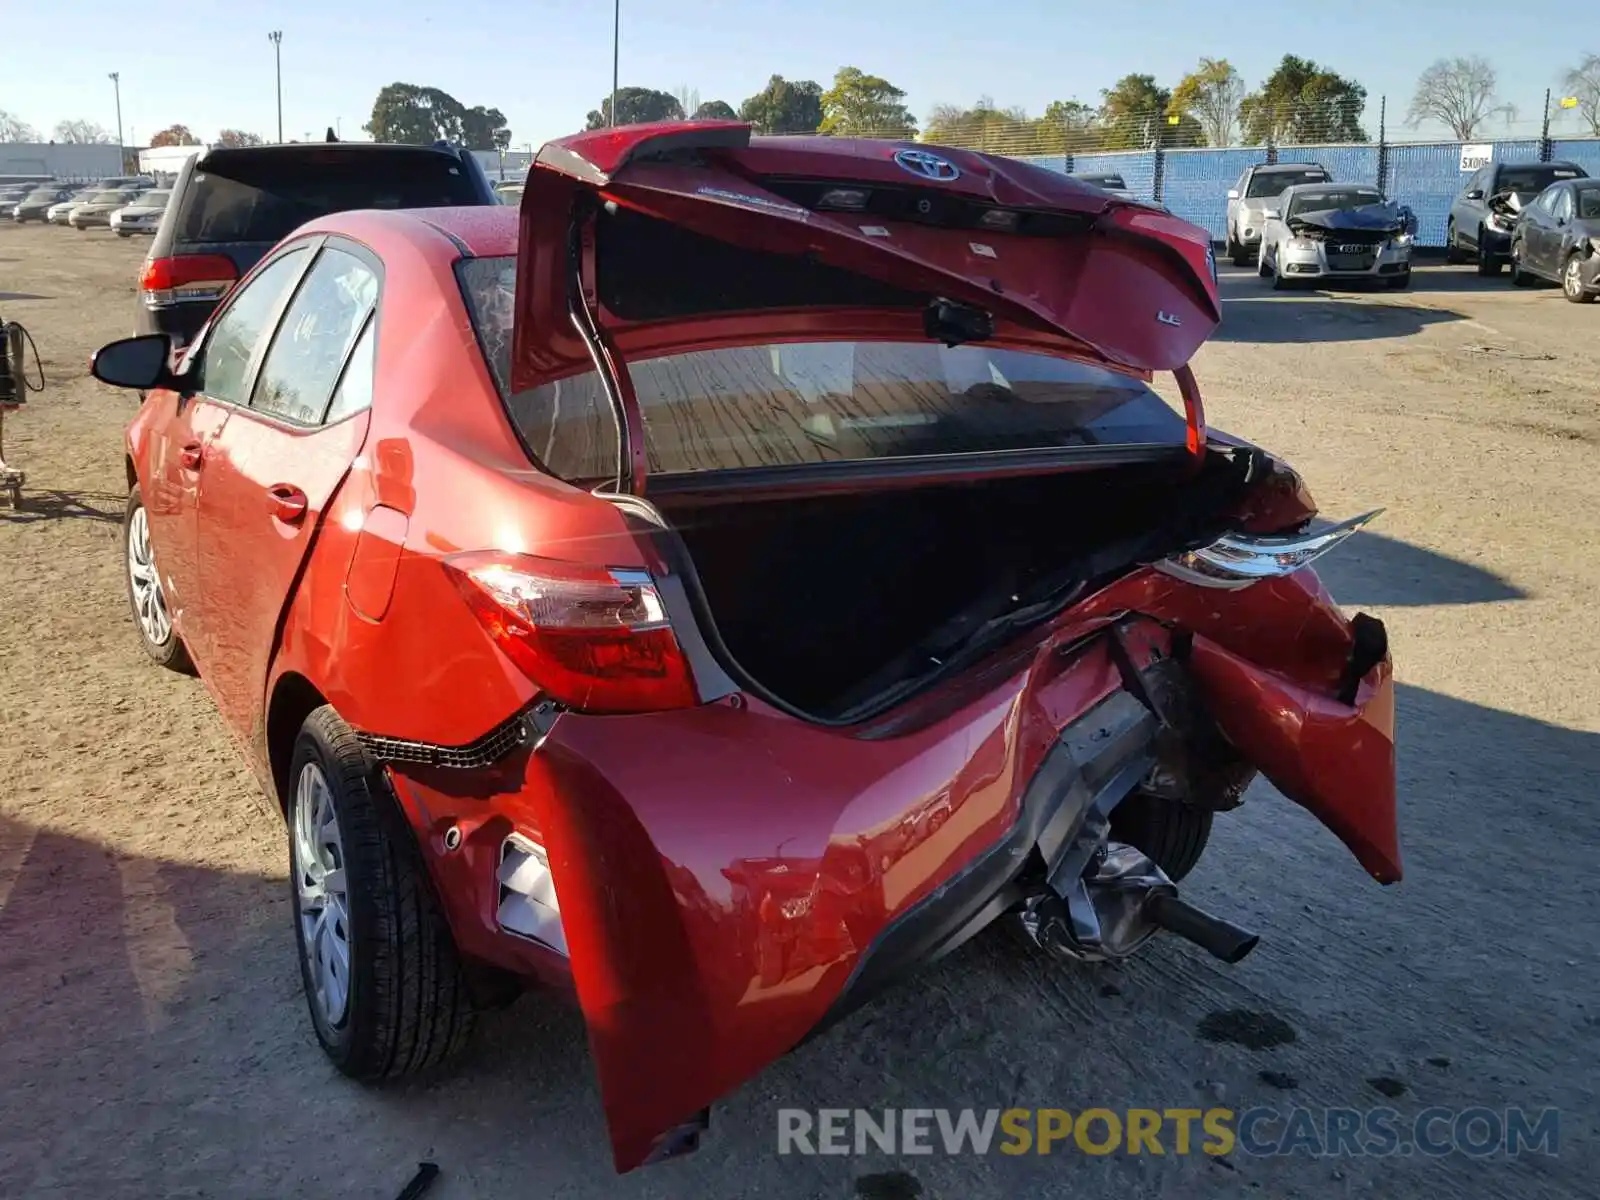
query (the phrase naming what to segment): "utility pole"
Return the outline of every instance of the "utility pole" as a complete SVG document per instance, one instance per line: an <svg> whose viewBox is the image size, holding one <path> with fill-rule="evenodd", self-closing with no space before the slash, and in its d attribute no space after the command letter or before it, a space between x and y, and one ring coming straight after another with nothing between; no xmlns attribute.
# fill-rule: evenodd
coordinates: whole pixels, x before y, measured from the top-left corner
<svg viewBox="0 0 1600 1200"><path fill-rule="evenodd" d="M1540 161L1547 162L1551 160L1553 150L1550 138L1550 125L1551 91L1547 88L1544 101L1542 129L1540 147Z"/></svg>
<svg viewBox="0 0 1600 1200"><path fill-rule="evenodd" d="M268 36L275 49L276 94L277 100L277 139L279 143L283 143L283 124L282 101L281 72L281 51L282 31L271 31Z"/></svg>
<svg viewBox="0 0 1600 1200"><path fill-rule="evenodd" d="M614 34L613 57L613 79L612 98L610 116L610 125L614 127L618 123L617 114L620 50L620 0L614 0Z"/></svg>
<svg viewBox="0 0 1600 1200"><path fill-rule="evenodd" d="M123 131L122 116L120 106L120 72L110 72L108 76L113 83L115 96L118 133L119 155L118 174L126 171L126 149L123 139Z"/></svg>

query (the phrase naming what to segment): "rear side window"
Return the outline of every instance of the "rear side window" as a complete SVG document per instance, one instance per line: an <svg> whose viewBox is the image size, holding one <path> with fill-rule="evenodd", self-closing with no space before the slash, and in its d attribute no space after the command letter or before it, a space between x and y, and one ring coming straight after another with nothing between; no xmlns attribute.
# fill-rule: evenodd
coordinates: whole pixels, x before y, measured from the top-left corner
<svg viewBox="0 0 1600 1200"><path fill-rule="evenodd" d="M179 241L198 245L234 242L276 242L309 220L346 210L442 207L484 203L472 181L454 156L421 150L392 152L334 148L295 154L273 150L259 154L216 155L198 166L185 189L174 234Z"/></svg>
<svg viewBox="0 0 1600 1200"><path fill-rule="evenodd" d="M644 418L646 456L653 473L676 473L1076 446L1131 445L1183 448L1186 422L1142 381L1101 367L1039 354L974 345L948 348L934 342L842 341L750 345L632 360L628 365ZM534 457L551 473L573 481L603 480L614 474L617 444L612 414L600 379L592 371L513 395L507 390L514 260L468 259L462 270L463 289L492 373L514 424Z"/></svg>

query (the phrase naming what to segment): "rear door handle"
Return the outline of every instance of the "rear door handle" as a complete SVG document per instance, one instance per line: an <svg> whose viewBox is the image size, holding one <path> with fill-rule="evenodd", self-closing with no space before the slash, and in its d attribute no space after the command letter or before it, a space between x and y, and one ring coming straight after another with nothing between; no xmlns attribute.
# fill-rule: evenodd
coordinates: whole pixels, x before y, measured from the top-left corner
<svg viewBox="0 0 1600 1200"><path fill-rule="evenodd" d="M180 451L180 460L183 467L192 470L198 470L202 467L204 443L196 441L185 444Z"/></svg>
<svg viewBox="0 0 1600 1200"><path fill-rule="evenodd" d="M308 510L308 500L304 491L291 484L278 484L268 488L269 507L273 516L286 523L297 524L303 520Z"/></svg>

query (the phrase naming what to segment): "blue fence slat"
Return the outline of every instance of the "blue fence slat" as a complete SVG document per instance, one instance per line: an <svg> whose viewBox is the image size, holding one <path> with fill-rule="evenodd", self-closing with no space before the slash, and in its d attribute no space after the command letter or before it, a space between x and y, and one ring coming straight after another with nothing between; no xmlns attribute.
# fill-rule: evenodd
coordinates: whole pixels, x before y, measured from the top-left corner
<svg viewBox="0 0 1600 1200"><path fill-rule="evenodd" d="M1152 151L1135 152L1109 152L1074 154L1070 166L1072 173L1111 173L1120 174L1132 195L1145 200L1155 200L1155 176L1156 154Z"/></svg>
<svg viewBox="0 0 1600 1200"><path fill-rule="evenodd" d="M1580 139L1557 140L1552 142L1552 159L1571 161L1584 169L1589 175L1600 178L1600 137Z"/></svg>
<svg viewBox="0 0 1600 1200"><path fill-rule="evenodd" d="M1219 241L1225 238L1227 194L1247 167L1267 160L1264 148L1231 148L1212 150L1175 150L1164 153L1162 201L1177 216L1209 231L1214 239Z"/></svg>
<svg viewBox="0 0 1600 1200"><path fill-rule="evenodd" d="M1379 156L1378 147L1373 144L1358 144L1352 145L1330 144L1326 145L1285 146L1277 149L1277 160L1282 163L1309 162L1322 166L1336 182L1376 185L1378 181Z"/></svg>

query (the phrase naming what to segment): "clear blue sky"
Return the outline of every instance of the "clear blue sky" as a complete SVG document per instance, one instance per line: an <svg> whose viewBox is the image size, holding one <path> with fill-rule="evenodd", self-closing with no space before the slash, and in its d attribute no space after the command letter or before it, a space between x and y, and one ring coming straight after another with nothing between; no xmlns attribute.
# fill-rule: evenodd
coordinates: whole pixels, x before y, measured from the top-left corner
<svg viewBox="0 0 1600 1200"><path fill-rule="evenodd" d="M775 73L827 82L846 63L883 76L902 89L920 121L937 102L970 103L982 94L1037 115L1051 99L1097 100L1099 91L1127 72L1147 72L1169 87L1203 55L1230 58L1253 89L1286 51L1309 57L1363 83L1372 97L1367 120L1375 133L1377 96L1388 93L1391 126L1398 126L1419 70L1436 57L1483 53L1499 70L1501 96L1520 107L1517 131L1536 133L1543 94L1584 51L1600 51L1600 19L1576 20L1577 8L1541 21L1510 20L1504 0L1291 0L1254 4L1169 0L1117 0L1094 5L1058 0L622 0L621 82L674 91L683 86L736 106ZM192 0L82 0L68 8L19 2L8 6L0 107L46 133L61 119L85 119L116 128L110 71L120 71L124 131L129 144L143 144L156 129L181 121L205 141L227 126L274 137L276 126L271 29L283 30L284 137L318 136L335 122L348 134L358 132L381 85L398 81L441 87L464 103L500 107L520 148L578 128L611 87L611 0L459 0L280 0L196 8ZM1589 28L1591 45L1574 44L1576 28Z"/></svg>

